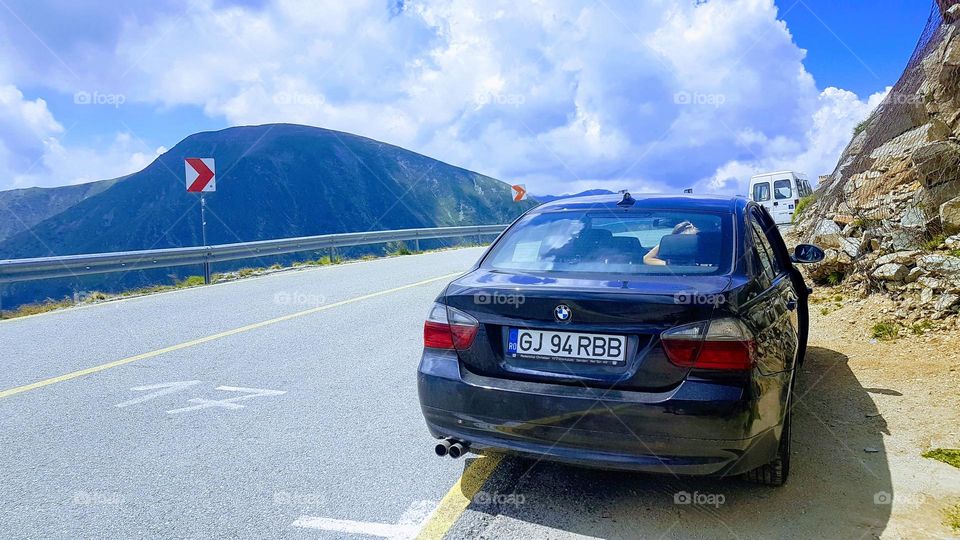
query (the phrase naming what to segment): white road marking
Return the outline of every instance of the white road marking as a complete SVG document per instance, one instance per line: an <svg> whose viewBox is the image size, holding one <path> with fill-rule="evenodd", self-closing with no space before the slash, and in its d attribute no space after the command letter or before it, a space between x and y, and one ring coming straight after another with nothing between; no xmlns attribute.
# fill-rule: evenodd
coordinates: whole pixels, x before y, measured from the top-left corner
<svg viewBox="0 0 960 540"><path fill-rule="evenodd" d="M351 534L372 536L394 540L408 540L416 538L427 519L437 506L435 501L419 501L413 503L403 514L396 524L369 522L310 516L302 516L292 523L292 527L306 528Z"/></svg>
<svg viewBox="0 0 960 540"><path fill-rule="evenodd" d="M134 391L138 391L159 390L115 405L115 406L121 408L145 402L161 396L177 392L200 383L202 381L192 380L190 381L182 381L150 385L134 387L129 390Z"/></svg>
<svg viewBox="0 0 960 540"><path fill-rule="evenodd" d="M211 400L200 398L189 399L189 402L198 404L192 406L165 411L169 414L175 414L214 407L225 408L233 410L243 408L246 406L237 404L237 402L259 397L282 395L287 391L223 386L218 386L216 390L247 393L247 395L221 400Z"/></svg>

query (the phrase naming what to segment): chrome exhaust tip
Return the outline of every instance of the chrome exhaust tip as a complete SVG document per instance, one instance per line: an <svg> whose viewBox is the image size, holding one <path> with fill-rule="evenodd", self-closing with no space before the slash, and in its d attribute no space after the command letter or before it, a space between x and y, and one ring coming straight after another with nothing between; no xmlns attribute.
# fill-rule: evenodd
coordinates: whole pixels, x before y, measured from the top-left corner
<svg viewBox="0 0 960 540"><path fill-rule="evenodd" d="M447 455L453 443L450 439L446 439L436 444L435 449L436 456L443 457Z"/></svg>
<svg viewBox="0 0 960 540"><path fill-rule="evenodd" d="M449 446L448 452L449 456L455 459L459 458L466 453L468 446L466 443L457 442Z"/></svg>

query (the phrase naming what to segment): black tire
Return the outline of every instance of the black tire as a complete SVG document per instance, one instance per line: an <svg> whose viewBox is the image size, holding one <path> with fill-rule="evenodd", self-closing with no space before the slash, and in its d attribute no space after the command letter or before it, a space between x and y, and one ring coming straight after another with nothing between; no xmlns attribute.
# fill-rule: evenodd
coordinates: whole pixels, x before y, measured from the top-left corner
<svg viewBox="0 0 960 540"><path fill-rule="evenodd" d="M790 467L790 462L792 423L792 413L789 402L784 421L784 425L777 453L774 459L770 462L746 473L745 477L747 481L758 484L778 487L784 485L788 478Z"/></svg>

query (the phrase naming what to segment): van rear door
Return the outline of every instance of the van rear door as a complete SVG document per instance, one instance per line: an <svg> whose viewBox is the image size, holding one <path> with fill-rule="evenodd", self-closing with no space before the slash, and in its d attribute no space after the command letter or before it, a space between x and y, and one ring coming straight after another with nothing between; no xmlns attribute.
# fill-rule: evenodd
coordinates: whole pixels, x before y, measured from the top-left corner
<svg viewBox="0 0 960 540"><path fill-rule="evenodd" d="M768 211L772 211L772 187L771 176L756 176L751 178L750 193L751 200L765 207Z"/></svg>
<svg viewBox="0 0 960 540"><path fill-rule="evenodd" d="M773 178L772 191L772 207L765 204L764 206L768 209L776 224L788 224L792 222L793 213L795 209L796 201L799 197L796 178L791 174Z"/></svg>

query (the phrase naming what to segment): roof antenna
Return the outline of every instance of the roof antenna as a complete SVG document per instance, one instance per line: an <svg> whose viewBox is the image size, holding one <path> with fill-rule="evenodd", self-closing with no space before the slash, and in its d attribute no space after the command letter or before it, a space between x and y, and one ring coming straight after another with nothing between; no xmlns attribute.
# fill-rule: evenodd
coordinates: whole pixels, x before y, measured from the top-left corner
<svg viewBox="0 0 960 540"><path fill-rule="evenodd" d="M632 197L629 192L625 190L621 190L621 193L623 193L623 197L621 201L617 203L618 206L625 207L633 206L636 201Z"/></svg>

